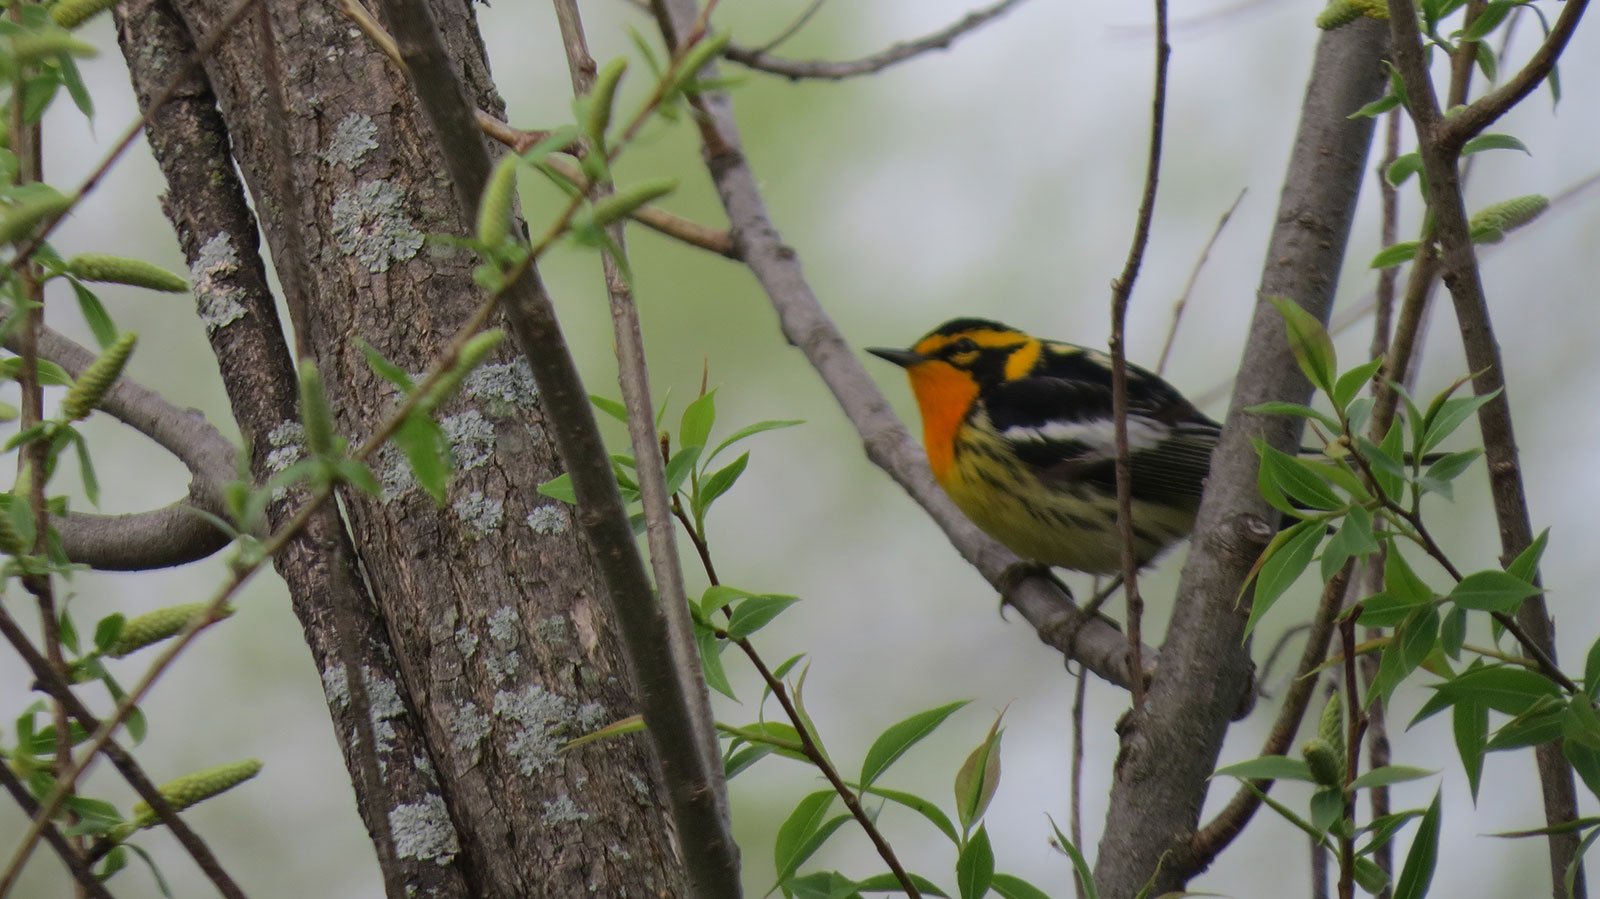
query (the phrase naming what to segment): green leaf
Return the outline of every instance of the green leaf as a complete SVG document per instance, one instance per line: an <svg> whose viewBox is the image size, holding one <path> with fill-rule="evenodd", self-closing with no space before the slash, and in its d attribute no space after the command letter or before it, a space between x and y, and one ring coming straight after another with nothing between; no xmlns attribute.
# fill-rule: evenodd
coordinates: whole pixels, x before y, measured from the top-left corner
<svg viewBox="0 0 1600 899"><path fill-rule="evenodd" d="M1316 782L1304 760L1282 755L1268 755L1226 766L1215 771L1212 777L1229 776L1244 780L1286 780L1312 783Z"/></svg>
<svg viewBox="0 0 1600 899"><path fill-rule="evenodd" d="M1391 185L1397 187L1422 170L1422 162L1419 152L1412 151L1407 153L1397 156L1384 173L1385 180Z"/></svg>
<svg viewBox="0 0 1600 899"><path fill-rule="evenodd" d="M803 420L766 420L739 429L719 444L706 459L707 464L724 450L732 445L753 435L772 430L788 428L804 423Z"/></svg>
<svg viewBox="0 0 1600 899"><path fill-rule="evenodd" d="M1325 787L1314 792L1311 798L1309 808L1311 825L1319 831L1325 833L1342 819L1346 800L1341 790L1336 787Z"/></svg>
<svg viewBox="0 0 1600 899"><path fill-rule="evenodd" d="M1357 849L1357 855L1368 855L1387 844L1405 823L1422 815L1424 810L1412 809L1386 815L1374 819L1357 831L1371 833L1372 837L1367 843Z"/></svg>
<svg viewBox="0 0 1600 899"><path fill-rule="evenodd" d="M1568 703L1562 721L1562 731L1565 739L1578 742L1593 750L1600 750L1600 717L1586 696L1581 695L1573 697Z"/></svg>
<svg viewBox="0 0 1600 899"><path fill-rule="evenodd" d="M1550 697L1546 697L1525 712L1499 728L1486 745L1486 751L1494 752L1511 750L1541 745L1556 740L1561 736L1564 713L1563 705Z"/></svg>
<svg viewBox="0 0 1600 899"><path fill-rule="evenodd" d="M980 899L989 892L994 876L994 857L985 826L981 824L962 850L956 862L956 873L960 899Z"/></svg>
<svg viewBox="0 0 1600 899"><path fill-rule="evenodd" d="M957 815L964 831L970 831L972 825L981 818L998 786L1001 772L1000 751L1002 713L996 719L985 739L967 758L959 770L954 785Z"/></svg>
<svg viewBox="0 0 1600 899"><path fill-rule="evenodd" d="M68 434L74 447L79 467L79 472L85 496L92 505L98 507L100 492L99 482L94 468L87 441L75 430L67 430L62 433Z"/></svg>
<svg viewBox="0 0 1600 899"><path fill-rule="evenodd" d="M1400 105L1400 98L1394 94L1390 93L1373 102L1366 104L1347 117L1348 119L1367 118L1372 118L1382 114Z"/></svg>
<svg viewBox="0 0 1600 899"><path fill-rule="evenodd" d="M933 732L951 715L968 704L970 700L962 700L915 714L885 729L868 750L863 763L860 778L861 784L870 785L909 749Z"/></svg>
<svg viewBox="0 0 1600 899"><path fill-rule="evenodd" d="M1013 875L997 873L992 878L991 889L1003 899L1050 899L1048 894L1024 880Z"/></svg>
<svg viewBox="0 0 1600 899"><path fill-rule="evenodd" d="M1491 709L1512 715L1521 715L1542 698L1558 696L1560 688L1549 679L1520 667L1489 666L1464 672L1452 679L1433 686L1439 693L1457 702L1464 701L1480 702Z"/></svg>
<svg viewBox="0 0 1600 899"><path fill-rule="evenodd" d="M703 448L699 445L691 445L678 450L666 464L665 471L666 491L669 496L676 493L688 479Z"/></svg>
<svg viewBox="0 0 1600 899"><path fill-rule="evenodd" d="M1395 887L1393 895L1394 899L1422 899L1427 893L1437 861L1441 794L1436 792L1434 799L1422 817Z"/></svg>
<svg viewBox="0 0 1600 899"><path fill-rule="evenodd" d="M1361 506L1351 506L1334 535L1325 546L1321 560L1321 574L1324 582L1330 581L1350 557L1364 558L1378 551L1380 547L1373 533L1373 522L1371 513Z"/></svg>
<svg viewBox="0 0 1600 899"><path fill-rule="evenodd" d="M1378 895L1388 887L1390 881L1388 873L1375 862L1368 858L1359 857L1354 860L1352 874L1353 878L1360 887L1369 894Z"/></svg>
<svg viewBox="0 0 1600 899"><path fill-rule="evenodd" d="M734 693L721 661L720 652L726 644L717 638L715 634L710 628L700 624L695 624L696 641L700 654L702 671L708 687L737 702L737 697Z"/></svg>
<svg viewBox="0 0 1600 899"><path fill-rule="evenodd" d="M1392 549L1387 555L1385 561L1385 591L1394 595L1415 602L1430 602L1436 597L1431 588L1416 575L1401 553Z"/></svg>
<svg viewBox="0 0 1600 899"><path fill-rule="evenodd" d="M1331 394L1337 369L1337 361L1332 341L1321 321L1289 298L1277 296L1267 297L1284 318L1289 346L1306 378L1323 392Z"/></svg>
<svg viewBox="0 0 1600 899"><path fill-rule="evenodd" d="M1497 29L1512 9L1521 4L1515 0L1491 0L1463 31L1462 41L1480 41Z"/></svg>
<svg viewBox="0 0 1600 899"><path fill-rule="evenodd" d="M119 333L117 328L97 296L75 278L68 279L74 292L82 315L98 345L103 351L118 339Z"/></svg>
<svg viewBox="0 0 1600 899"><path fill-rule="evenodd" d="M1350 785L1350 790L1359 790L1386 786L1433 776L1439 772L1420 768L1394 765L1387 765L1369 770L1354 780Z"/></svg>
<svg viewBox="0 0 1600 899"><path fill-rule="evenodd" d="M1540 589L1505 571L1490 569L1469 574L1454 587L1447 598L1463 608L1473 610L1510 612L1517 608L1524 599L1542 592Z"/></svg>
<svg viewBox="0 0 1600 899"><path fill-rule="evenodd" d="M1265 613L1299 577L1310 563L1325 532L1325 525L1319 521L1303 521L1278 534L1265 552L1270 554L1260 565L1260 571L1255 580L1255 589L1245 633L1247 637Z"/></svg>
<svg viewBox="0 0 1600 899"><path fill-rule="evenodd" d="M375 348L363 340L357 340L358 345L365 357L370 368L378 375L398 388L402 394L409 394L416 388L410 375L398 366L390 362Z"/></svg>
<svg viewBox="0 0 1600 899"><path fill-rule="evenodd" d="M1449 658L1459 660L1463 646L1466 632L1466 611L1458 607L1453 607L1444 616L1440 633L1441 648Z"/></svg>
<svg viewBox="0 0 1600 899"><path fill-rule="evenodd" d="M1437 609L1429 603L1415 609L1400 625L1384 649L1378 672L1368 692L1367 705L1380 698L1386 705L1399 684L1424 661L1436 646L1440 620Z"/></svg>
<svg viewBox="0 0 1600 899"><path fill-rule="evenodd" d="M703 515L711 506L714 501L729 490L746 469L750 454L746 451L733 462L709 476L702 484L700 494L698 498L700 514Z"/></svg>
<svg viewBox="0 0 1600 899"><path fill-rule="evenodd" d="M745 747L728 756L724 763L725 779L730 780L775 750L772 746L758 744Z"/></svg>
<svg viewBox="0 0 1600 899"><path fill-rule="evenodd" d="M577 501L570 474L564 473L539 485L537 490L541 495L576 506Z"/></svg>
<svg viewBox="0 0 1600 899"><path fill-rule="evenodd" d="M1368 385L1385 362L1384 358L1378 358L1353 368L1338 378L1333 391L1332 398L1337 407L1343 409Z"/></svg>
<svg viewBox="0 0 1600 899"><path fill-rule="evenodd" d="M796 596L774 595L753 596L741 602L735 607L727 628L730 639L741 639L749 636L768 624L786 609L799 600Z"/></svg>
<svg viewBox="0 0 1600 899"><path fill-rule="evenodd" d="M1575 740L1564 740L1562 744L1563 753L1592 794L1600 798L1600 752Z"/></svg>
<svg viewBox="0 0 1600 899"><path fill-rule="evenodd" d="M1098 899L1097 887L1094 882L1091 869L1079 848L1062 832L1054 820L1048 816L1056 839L1056 846L1066 853L1072 861L1079 885L1082 887L1085 899Z"/></svg>
<svg viewBox="0 0 1600 899"><path fill-rule="evenodd" d="M94 647L99 652L104 653L116 642L121 633L126 622L125 616L121 613L113 613L98 621L94 634Z"/></svg>
<svg viewBox="0 0 1600 899"><path fill-rule="evenodd" d="M1498 389L1489 393L1470 397L1458 397L1447 400L1431 411L1425 422L1425 435L1422 448L1423 452L1431 451L1452 434L1471 416L1477 412L1481 407L1499 396L1502 391Z"/></svg>
<svg viewBox="0 0 1600 899"><path fill-rule="evenodd" d="M1377 253L1368 264L1370 269L1383 269L1403 264L1411 261L1415 258L1420 243L1416 241L1403 241L1384 248Z"/></svg>
<svg viewBox="0 0 1600 899"><path fill-rule="evenodd" d="M1549 529L1545 528L1535 539L1531 544L1520 553L1506 568L1507 573L1531 584L1537 579L1539 563L1548 541Z"/></svg>
<svg viewBox="0 0 1600 899"><path fill-rule="evenodd" d="M1448 499L1453 499L1453 490L1451 482L1465 471L1482 454L1482 450L1474 448L1448 454L1432 463L1418 481L1419 485L1425 489L1442 495Z"/></svg>
<svg viewBox="0 0 1600 899"><path fill-rule="evenodd" d="M452 468L449 442L439 425L428 416L415 413L408 415L396 431L393 438L394 443L402 449L418 484L439 505L443 505Z"/></svg>
<svg viewBox="0 0 1600 899"><path fill-rule="evenodd" d="M960 845L960 836L946 814L934 803L914 794L875 786L851 785L866 793L894 802L918 813L938 829L954 844Z"/></svg>
<svg viewBox="0 0 1600 899"><path fill-rule="evenodd" d="M1512 135L1496 133L1486 133L1468 140L1463 146L1461 155L1466 156L1489 150L1501 149L1516 150L1526 153L1531 156L1531 152L1524 143Z"/></svg>
<svg viewBox="0 0 1600 899"><path fill-rule="evenodd" d="M1258 442L1257 449L1262 461L1262 469L1287 496L1311 508L1325 510L1341 509L1346 504L1323 481L1314 470L1308 468L1297 458L1270 447L1263 442Z"/></svg>
<svg viewBox="0 0 1600 899"><path fill-rule="evenodd" d="M679 445L684 448L705 446L715 419L715 389L699 397L685 408L680 422Z"/></svg>
<svg viewBox="0 0 1600 899"><path fill-rule="evenodd" d="M736 602L758 595L726 584L716 584L708 587L700 599L699 604L703 616L709 619L713 612L719 609L731 608Z"/></svg>
<svg viewBox="0 0 1600 899"><path fill-rule="evenodd" d="M592 405L609 416L622 423L626 424L628 420L627 407L621 402L597 395L591 394L589 398Z"/></svg>
<svg viewBox="0 0 1600 899"><path fill-rule="evenodd" d="M858 894L859 885L850 879L836 871L825 871L788 879L781 882L779 886L796 899L851 899Z"/></svg>
<svg viewBox="0 0 1600 899"><path fill-rule="evenodd" d="M1308 406L1296 403L1273 401L1247 407L1246 411L1257 414L1268 415L1284 415L1318 421L1333 433L1340 430L1339 424L1334 418Z"/></svg>
<svg viewBox="0 0 1600 899"><path fill-rule="evenodd" d="M780 827L777 833L774 850L774 860L779 884L786 881L793 875L800 864L820 847L820 842L812 843L813 838L823 830L837 794L831 789L811 793L802 799Z"/></svg>
<svg viewBox="0 0 1600 899"><path fill-rule="evenodd" d="M899 879L892 873L885 873L870 877L855 884L856 890L860 892L879 892L904 893L904 888ZM907 876L922 894L948 899L948 894L944 892L935 884L926 878L907 871Z"/></svg>

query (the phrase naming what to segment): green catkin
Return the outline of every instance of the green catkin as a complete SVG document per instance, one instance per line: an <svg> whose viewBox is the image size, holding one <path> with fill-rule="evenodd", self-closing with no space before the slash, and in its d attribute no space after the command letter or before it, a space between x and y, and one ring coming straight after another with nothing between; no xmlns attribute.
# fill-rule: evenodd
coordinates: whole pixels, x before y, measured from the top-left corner
<svg viewBox="0 0 1600 899"><path fill-rule="evenodd" d="M105 395L121 374L137 342L137 333L125 332L92 363L73 383L62 403L61 410L63 417L70 422L85 419L100 403Z"/></svg>
<svg viewBox="0 0 1600 899"><path fill-rule="evenodd" d="M99 51L94 45L81 41L64 31L46 30L19 34L10 39L14 63L20 68L36 63L52 60L62 53L81 58L94 57Z"/></svg>
<svg viewBox="0 0 1600 899"><path fill-rule="evenodd" d="M204 602L175 605L137 616L125 622L116 640L105 650L104 655L114 658L121 658L131 653L182 633L195 619L205 614L211 603ZM217 621L233 615L235 608L225 605L214 614Z"/></svg>
<svg viewBox="0 0 1600 899"><path fill-rule="evenodd" d="M595 203L593 209L593 219L596 226L603 227L626 217L641 208L672 192L677 186L677 179L661 178L640 182L618 192Z"/></svg>
<svg viewBox="0 0 1600 899"><path fill-rule="evenodd" d="M1321 30L1333 30L1352 23L1363 17L1386 22L1389 17L1386 0L1334 0L1317 16L1316 25Z"/></svg>
<svg viewBox="0 0 1600 899"><path fill-rule="evenodd" d="M214 797L256 776L262 770L262 763L255 759L246 759L216 766L180 777L160 787L158 792L176 810L181 811L207 799ZM133 804L131 825L136 829L155 825L159 819L147 803L141 801Z"/></svg>
<svg viewBox="0 0 1600 899"><path fill-rule="evenodd" d="M479 207L476 234L478 242L488 248L497 248L505 242L510 233L513 201L516 193L516 175L521 159L515 155L507 155L499 161L487 180Z"/></svg>
<svg viewBox="0 0 1600 899"><path fill-rule="evenodd" d="M62 0L51 8L51 16L54 22L62 28L73 29L97 15L115 7L119 0Z"/></svg>
<svg viewBox="0 0 1600 899"><path fill-rule="evenodd" d="M1549 199L1543 195L1531 194L1500 202L1485 208L1473 215L1469 223L1469 230L1479 242L1495 242L1506 233L1532 222L1549 208ZM1493 235L1487 239L1480 239L1478 235Z"/></svg>
<svg viewBox="0 0 1600 899"><path fill-rule="evenodd" d="M608 63L598 74L591 90L588 114L585 124L585 130L595 152L605 152L605 135L610 123L617 90L628 63L627 58L617 58Z"/></svg>
<svg viewBox="0 0 1600 899"><path fill-rule="evenodd" d="M327 455L333 451L335 443L335 431L332 413L328 405L322 379L313 361L307 359L301 361L299 368L299 384L301 416L307 448L312 455Z"/></svg>
<svg viewBox="0 0 1600 899"><path fill-rule="evenodd" d="M66 262L66 272L83 281L122 284L164 292L181 293L188 291L188 283L183 277L140 259L93 253L78 254Z"/></svg>
<svg viewBox="0 0 1600 899"><path fill-rule="evenodd" d="M503 340L506 334L502 329L488 329L474 336L463 346L456 364L445 372L418 404L418 409L425 414L431 414L453 395L467 376L480 365Z"/></svg>
<svg viewBox="0 0 1600 899"><path fill-rule="evenodd" d="M71 198L54 191L44 191L27 196L0 212L0 243L10 243L27 237L42 220L67 212L72 203Z"/></svg>

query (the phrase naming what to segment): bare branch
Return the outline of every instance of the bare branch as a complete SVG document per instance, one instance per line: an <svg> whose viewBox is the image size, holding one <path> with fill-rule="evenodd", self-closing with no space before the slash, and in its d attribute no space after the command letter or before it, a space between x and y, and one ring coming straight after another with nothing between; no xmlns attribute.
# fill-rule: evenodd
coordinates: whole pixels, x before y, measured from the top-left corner
<svg viewBox="0 0 1600 899"><path fill-rule="evenodd" d="M1247 193L1248 188L1243 188L1230 206L1221 216L1191 269L1182 292L1174 304L1171 323L1156 366L1156 374L1163 374L1171 351L1174 345L1181 321L1200 274L1221 234Z"/></svg>
<svg viewBox="0 0 1600 899"><path fill-rule="evenodd" d="M1132 505L1132 464L1128 433L1127 365L1124 338L1128 302L1147 247L1159 180L1170 45L1167 39L1167 6L1165 0L1155 0L1155 67L1150 138L1144 189L1138 211L1134 235L1123 271L1112 283L1110 352L1112 363L1113 416L1115 451L1115 472L1123 583L1127 605L1127 621L1130 668L1142 671L1141 625L1144 608L1137 581L1139 562L1136 554ZM1143 678L1135 678L1132 685L1133 705L1136 711L1144 706L1145 686Z"/></svg>
<svg viewBox="0 0 1600 899"><path fill-rule="evenodd" d="M1331 307L1372 135L1371 120L1350 121L1349 113L1379 95L1384 29L1374 22L1358 22L1321 36L1268 250L1242 369L1211 469L1159 665L1144 710L1124 732L1104 835L1097 854L1096 879L1104 895L1131 896L1153 880L1153 893L1180 890L1199 867L1191 841L1231 713L1248 690L1251 666L1244 634L1249 604L1236 601L1246 575L1272 533L1276 514L1259 495L1254 439L1291 453L1299 444L1300 422L1245 411L1266 401L1305 402L1311 390L1289 350L1282 318L1267 298L1287 296L1324 322Z"/></svg>
<svg viewBox="0 0 1600 899"><path fill-rule="evenodd" d="M45 829L43 837L56 852L73 877L82 893L95 899L112 899L111 895L83 858L54 825ZM0 765L0 784L12 797L25 814L32 816L37 812L37 803L8 765Z"/></svg>
<svg viewBox="0 0 1600 899"><path fill-rule="evenodd" d="M798 61L775 56L764 49L754 49L731 45L724 55L731 61L747 67L796 80L806 79L839 80L878 72L931 51L947 49L954 41L1002 15L1023 0L1002 0L992 5L970 13L958 22L920 38L895 44L880 53L850 61Z"/></svg>

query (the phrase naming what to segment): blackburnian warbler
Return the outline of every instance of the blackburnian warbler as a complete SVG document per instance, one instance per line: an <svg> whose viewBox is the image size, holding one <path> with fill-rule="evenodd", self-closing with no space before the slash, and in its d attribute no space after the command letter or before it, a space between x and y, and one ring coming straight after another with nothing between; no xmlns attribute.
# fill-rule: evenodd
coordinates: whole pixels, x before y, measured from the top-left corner
<svg viewBox="0 0 1600 899"><path fill-rule="evenodd" d="M867 351L905 368L922 417L926 451L934 476L955 502L977 525L1028 561L1097 574L1119 573L1121 545L1117 522L1110 356L1072 344L1040 339L993 321L965 318L943 324L907 349L871 348ZM1191 532L1220 427L1156 374L1128 365L1128 430L1132 467L1133 528L1136 556L1141 567Z"/></svg>

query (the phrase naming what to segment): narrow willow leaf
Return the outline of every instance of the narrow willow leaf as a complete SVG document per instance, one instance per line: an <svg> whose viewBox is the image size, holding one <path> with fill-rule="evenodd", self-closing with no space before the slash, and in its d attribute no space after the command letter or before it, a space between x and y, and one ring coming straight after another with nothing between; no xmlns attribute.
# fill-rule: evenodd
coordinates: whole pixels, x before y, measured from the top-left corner
<svg viewBox="0 0 1600 899"><path fill-rule="evenodd" d="M1441 795L1436 792L1434 799L1422 817L1394 889L1394 899L1423 899L1431 883L1437 860Z"/></svg>
<svg viewBox="0 0 1600 899"><path fill-rule="evenodd" d="M995 859L986 828L980 825L959 855L956 864L958 891L962 899L980 899L988 893L993 881Z"/></svg>
<svg viewBox="0 0 1600 899"><path fill-rule="evenodd" d="M1331 393L1337 370L1337 360L1332 342L1322 322L1291 299L1285 297L1273 296L1267 298L1278 310L1284 319L1289 345L1302 371L1310 382L1325 393Z"/></svg>
<svg viewBox="0 0 1600 899"><path fill-rule="evenodd" d="M886 728L867 751L860 775L860 783L870 785L908 750L933 732L951 715L968 704L970 700L961 700L913 715Z"/></svg>
<svg viewBox="0 0 1600 899"><path fill-rule="evenodd" d="M1304 760L1281 755L1268 755L1226 766L1215 771L1211 777L1229 776L1244 780L1287 780L1311 783L1316 782Z"/></svg>
<svg viewBox="0 0 1600 899"><path fill-rule="evenodd" d="M1284 542L1275 549L1269 544L1271 555L1261 563L1260 572L1255 580L1255 589L1245 633L1247 637L1265 613L1299 577L1310 563L1325 534L1325 525L1319 521L1303 521L1283 532Z"/></svg>

